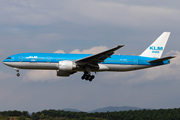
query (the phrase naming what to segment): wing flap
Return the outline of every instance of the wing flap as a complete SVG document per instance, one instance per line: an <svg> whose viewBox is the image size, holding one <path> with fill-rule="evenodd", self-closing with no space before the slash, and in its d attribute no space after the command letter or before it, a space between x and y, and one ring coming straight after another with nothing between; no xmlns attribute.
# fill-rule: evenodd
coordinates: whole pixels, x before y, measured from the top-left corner
<svg viewBox="0 0 180 120"><path fill-rule="evenodd" d="M160 62L171 59L177 57L175 56L170 56L166 57L154 60L148 62L151 63L156 63Z"/></svg>

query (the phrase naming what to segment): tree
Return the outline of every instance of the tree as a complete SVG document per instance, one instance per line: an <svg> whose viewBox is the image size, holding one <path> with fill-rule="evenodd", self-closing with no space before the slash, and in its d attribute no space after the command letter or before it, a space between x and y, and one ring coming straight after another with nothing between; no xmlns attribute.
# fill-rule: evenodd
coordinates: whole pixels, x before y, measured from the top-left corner
<svg viewBox="0 0 180 120"><path fill-rule="evenodd" d="M92 117L88 117L87 120L94 120L96 119Z"/></svg>
<svg viewBox="0 0 180 120"><path fill-rule="evenodd" d="M40 119L44 119L44 117L45 117L43 113L40 115Z"/></svg>
<svg viewBox="0 0 180 120"><path fill-rule="evenodd" d="M19 116L21 117L17 120L25 120L25 117L23 116Z"/></svg>
<svg viewBox="0 0 180 120"><path fill-rule="evenodd" d="M24 111L23 110L22 115L26 117L30 117L29 112L28 111Z"/></svg>
<svg viewBox="0 0 180 120"><path fill-rule="evenodd" d="M31 118L33 120L39 120L40 117L38 113L36 113L32 115Z"/></svg>
<svg viewBox="0 0 180 120"><path fill-rule="evenodd" d="M0 118L2 118L4 116L0 114Z"/></svg>
<svg viewBox="0 0 180 120"><path fill-rule="evenodd" d="M50 117L49 120L53 120L53 117Z"/></svg>

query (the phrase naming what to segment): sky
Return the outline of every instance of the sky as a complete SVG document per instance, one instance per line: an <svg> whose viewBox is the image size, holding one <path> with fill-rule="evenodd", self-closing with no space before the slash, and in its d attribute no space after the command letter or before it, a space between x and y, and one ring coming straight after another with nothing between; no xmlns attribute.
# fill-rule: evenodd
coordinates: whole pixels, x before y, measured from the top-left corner
<svg viewBox="0 0 180 120"><path fill-rule="evenodd" d="M69 77L65 78L56 76L56 71L24 70L20 70L21 76L19 77L16 76L16 71L2 63L0 65L0 111L9 110L25 110L31 112L40 111L46 109L59 109L70 108L85 111L90 111L99 108L111 106L129 106L143 108L164 109L180 107L180 98L179 94L180 88L180 47L179 49L180 39L179 29L180 21L180 1L174 0L160 0L153 0L149 1L145 0L75 0L68 0L64 1L54 0L15 0L11 1L5 0L0 0L0 61L2 61L7 57L14 54L28 52L35 52L52 53L56 52L75 53L90 53L94 54L114 47L118 45L125 45L124 47L116 51L115 54L132 55L139 55L165 31L171 32L169 40L162 56L176 55L177 57L171 60L171 64L163 66L135 71L127 72L101 72L97 73L96 78L91 82L81 80L82 72L77 73Z"/></svg>

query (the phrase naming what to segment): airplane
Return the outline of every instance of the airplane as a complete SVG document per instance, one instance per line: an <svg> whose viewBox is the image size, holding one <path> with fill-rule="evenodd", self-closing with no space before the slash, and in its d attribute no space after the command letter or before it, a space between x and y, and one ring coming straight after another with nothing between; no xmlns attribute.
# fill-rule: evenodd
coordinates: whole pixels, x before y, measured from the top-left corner
<svg viewBox="0 0 180 120"><path fill-rule="evenodd" d="M6 65L12 67L17 71L17 76L19 77L20 76L19 69L33 69L52 70L56 70L57 72L57 76L66 77L68 77L73 74L77 72L84 72L83 77L82 75L82 80L92 81L95 77L94 75L91 75L91 72L99 72L108 71L115 72L113 71L120 72L131 71L136 70L154 67L163 65L170 64L170 59L171 59L177 56L170 56L161 58L164 49L170 35L170 32L164 32L141 54L139 56L129 55L113 55L115 51L124 46L125 45L118 45L118 46L108 50L101 52L97 54L81 54L59 53L23 53L12 55L6 58L3 62Z"/></svg>

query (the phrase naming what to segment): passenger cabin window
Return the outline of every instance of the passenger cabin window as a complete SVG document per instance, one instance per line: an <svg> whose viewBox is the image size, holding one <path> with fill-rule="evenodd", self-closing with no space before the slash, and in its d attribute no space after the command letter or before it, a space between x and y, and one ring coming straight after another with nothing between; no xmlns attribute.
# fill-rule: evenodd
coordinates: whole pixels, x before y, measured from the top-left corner
<svg viewBox="0 0 180 120"><path fill-rule="evenodd" d="M11 59L11 57L6 58L9 59Z"/></svg>

